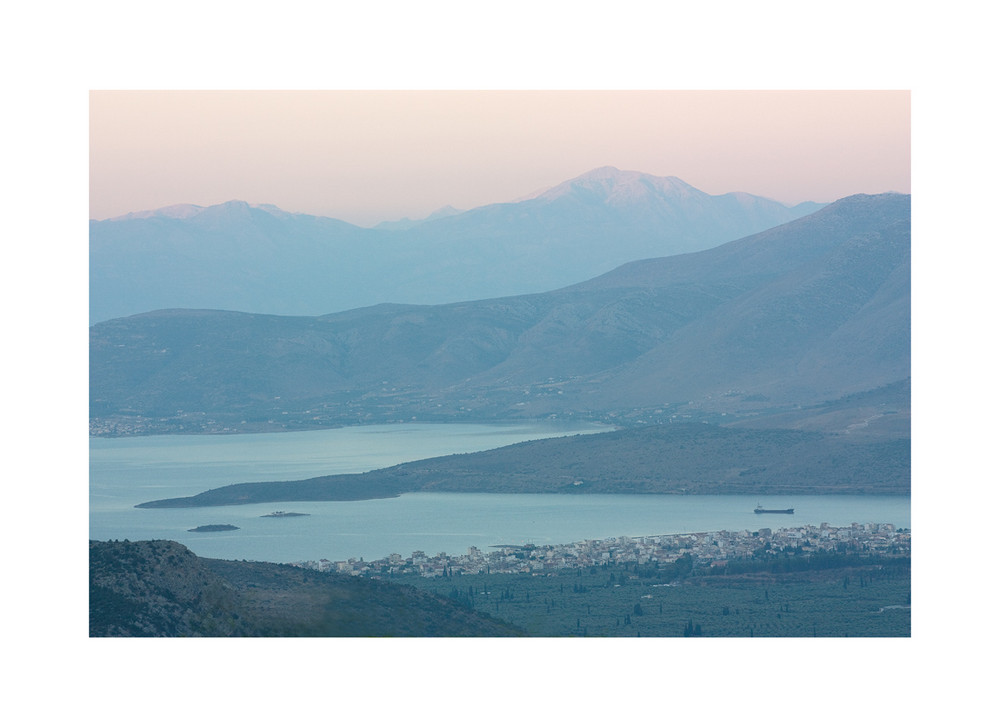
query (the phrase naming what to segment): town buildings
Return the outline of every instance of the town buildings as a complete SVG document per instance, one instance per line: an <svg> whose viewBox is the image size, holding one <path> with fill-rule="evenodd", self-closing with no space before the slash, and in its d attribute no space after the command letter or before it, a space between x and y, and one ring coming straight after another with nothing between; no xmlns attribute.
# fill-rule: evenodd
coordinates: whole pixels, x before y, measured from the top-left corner
<svg viewBox="0 0 1000 727"><path fill-rule="evenodd" d="M890 524L853 524L848 527L835 527L824 523L790 528L708 532L634 537L624 536L599 540L586 540L564 545L496 545L487 553L474 546L462 555L439 554L432 556L417 550L407 558L395 553L375 561L352 559L334 562L325 560L296 563L300 566L362 576L379 577L405 573L431 577L483 572L543 574L569 568L632 564L670 563L689 555L696 567L723 566L732 560L744 560L786 553L804 555L830 552L910 556L910 530L896 528Z"/></svg>

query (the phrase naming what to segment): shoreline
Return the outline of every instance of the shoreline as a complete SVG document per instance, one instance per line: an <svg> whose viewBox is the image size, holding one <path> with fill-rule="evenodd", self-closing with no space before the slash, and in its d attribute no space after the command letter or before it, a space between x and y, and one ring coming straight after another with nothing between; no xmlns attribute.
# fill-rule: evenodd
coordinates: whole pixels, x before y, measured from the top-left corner
<svg viewBox="0 0 1000 727"><path fill-rule="evenodd" d="M418 575L424 577L449 577L454 573L522 573L544 575L558 570L628 564L642 565L672 563L687 557L698 567L722 568L760 558L776 558L790 554L818 557L841 556L907 558L911 556L911 529L887 523L873 523L833 526L823 523L777 528L760 528L756 530L723 530L636 536L617 536L600 539L586 539L563 544L492 545L490 553L471 545L464 555L442 553L432 556L417 550L408 557L395 553L373 560L355 558L333 561L327 559L296 561L289 564L299 567L365 577L391 577L399 575Z"/></svg>
<svg viewBox="0 0 1000 727"><path fill-rule="evenodd" d="M94 433L92 420L88 440L113 440L136 439L161 436L219 436L296 433L369 427L420 425L491 426L503 427L535 425L547 423L566 425L589 425L601 428L601 431L617 431L628 427L599 420L577 417L555 418L532 418L465 420L400 419L294 427L291 428L279 425L233 429L229 427L208 430L192 431L167 428L129 433Z"/></svg>

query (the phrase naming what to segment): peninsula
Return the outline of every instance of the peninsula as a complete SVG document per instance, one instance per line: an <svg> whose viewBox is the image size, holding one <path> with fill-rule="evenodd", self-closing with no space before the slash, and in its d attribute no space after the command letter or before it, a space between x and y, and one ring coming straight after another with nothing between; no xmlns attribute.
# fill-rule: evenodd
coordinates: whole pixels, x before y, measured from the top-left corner
<svg viewBox="0 0 1000 727"><path fill-rule="evenodd" d="M910 469L910 438L863 437L782 429L751 429L702 424L666 424L600 433L530 441L481 452L426 459L359 474L330 475L297 481L242 483L212 489L190 497L150 501L135 506L142 508L178 508L274 502L345 501L395 497L407 492L457 492L587 494L744 494L763 497L811 494L909 495Z"/></svg>

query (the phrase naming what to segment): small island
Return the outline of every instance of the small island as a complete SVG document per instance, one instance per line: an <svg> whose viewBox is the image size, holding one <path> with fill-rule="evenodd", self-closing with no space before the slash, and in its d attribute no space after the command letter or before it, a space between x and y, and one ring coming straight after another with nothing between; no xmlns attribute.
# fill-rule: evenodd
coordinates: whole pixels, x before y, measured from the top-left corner
<svg viewBox="0 0 1000 727"><path fill-rule="evenodd" d="M260 516L263 517L292 517L307 516L307 513L290 512L280 511L276 511L271 513Z"/></svg>
<svg viewBox="0 0 1000 727"><path fill-rule="evenodd" d="M230 524L211 524L207 525L204 525L189 529L188 532L214 532L236 530L239 528Z"/></svg>

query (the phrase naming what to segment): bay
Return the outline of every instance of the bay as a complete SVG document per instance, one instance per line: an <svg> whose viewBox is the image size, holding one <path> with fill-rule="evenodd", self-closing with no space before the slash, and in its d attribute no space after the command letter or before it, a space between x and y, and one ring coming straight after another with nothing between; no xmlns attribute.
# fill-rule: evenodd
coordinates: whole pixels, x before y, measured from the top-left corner
<svg viewBox="0 0 1000 727"><path fill-rule="evenodd" d="M607 427L582 423L571 427L539 422L513 425L392 425L277 434L174 436L91 440L90 538L95 540L164 538L179 541L203 557L286 562L313 560L379 559L395 552L407 557L413 552L462 554L472 545L484 550L496 544L559 544L588 539L723 530L751 530L826 523L836 526L874 522L910 527L910 497L806 496L766 499L767 508L795 507L795 514L753 514L756 497L738 496L489 494L469 493L408 493L396 498L347 502L304 502L183 509L134 509L137 502L166 497L183 496L235 482L298 478L368 470L432 456L487 449L529 439L597 432ZM231 524L240 530L192 534L189 529L205 524ZM307 513L307 517L275 518L261 517L276 510Z"/></svg>
<svg viewBox="0 0 1000 727"><path fill-rule="evenodd" d="M90 507L91 515L130 508L142 501L194 495L211 488L243 482L301 479L325 475L363 472L426 458L485 450L534 439L609 431L609 426L587 422L559 423L545 420L504 424L398 424L348 427L334 429L242 435L169 435L122 438L90 438Z"/></svg>

